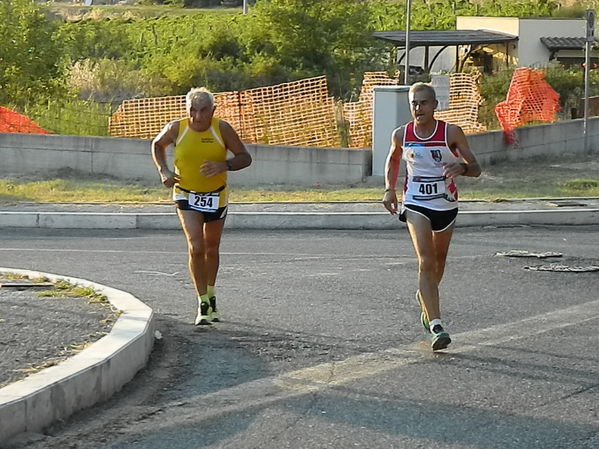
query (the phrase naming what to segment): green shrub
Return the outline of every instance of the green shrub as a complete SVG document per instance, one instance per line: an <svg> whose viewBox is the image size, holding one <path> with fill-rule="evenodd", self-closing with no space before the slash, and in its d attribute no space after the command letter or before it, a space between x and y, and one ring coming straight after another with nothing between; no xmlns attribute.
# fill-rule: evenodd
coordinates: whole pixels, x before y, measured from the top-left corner
<svg viewBox="0 0 599 449"><path fill-rule="evenodd" d="M395 70L394 47L371 37L371 32L405 28L405 0L259 0L244 16L239 9L194 10L189 7L220 6L220 0L139 0L146 5L162 4L160 6L91 8L99 20L51 21L29 0L5 0L0 3L0 38L6 44L0 46L0 104L16 105L22 112L25 108L54 132L104 135L111 103L120 103L124 98L183 94L191 87L203 85L215 91L239 90L275 84L326 74L331 95L346 101L357 98L364 71ZM557 8L552 0L427 0L412 3L412 29L453 29L456 15L518 16L583 14L578 8ZM583 93L583 74L580 68L561 68L547 69L547 80L559 94L562 107L559 118L568 118L572 108L577 108ZM480 109L480 120L492 130L499 127L494 110L496 104L505 100L512 74L510 70L481 78L481 91L484 101ZM597 93L599 75L592 71L591 94ZM89 114L81 120L83 108L89 108ZM122 18L104 20L120 14Z"/></svg>
<svg viewBox="0 0 599 449"><path fill-rule="evenodd" d="M483 124L490 130L495 129L499 129L500 127L495 111L495 106L506 99L513 73L513 69L501 71L493 75L487 74L483 74L480 79L479 87L481 96L483 100L479 110L479 121Z"/></svg>
<svg viewBox="0 0 599 449"><path fill-rule="evenodd" d="M55 100L49 100L44 103L33 104L25 108L23 113L30 117L42 127L56 134L73 135L107 136L109 119L114 109L112 105L108 103L100 103L89 100L69 99L59 99Z"/></svg>

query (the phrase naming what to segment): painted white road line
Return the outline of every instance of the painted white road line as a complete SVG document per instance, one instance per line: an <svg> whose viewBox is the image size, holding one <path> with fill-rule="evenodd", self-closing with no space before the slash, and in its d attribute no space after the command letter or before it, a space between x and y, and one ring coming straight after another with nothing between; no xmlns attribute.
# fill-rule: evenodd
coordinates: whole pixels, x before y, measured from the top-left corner
<svg viewBox="0 0 599 449"><path fill-rule="evenodd" d="M235 252L221 251L220 256L246 256L254 258L257 257L283 257L285 262L291 262L319 260L361 261L366 259L371 260L384 260L394 259L394 265L400 265L415 260L415 256L409 255L388 254L388 255L381 254L357 257L350 255L345 256L341 255L323 254L318 255L310 254L278 252ZM8 248L0 248L0 252L4 251L11 252L32 252L89 253L122 254L126 253L137 254L167 254L186 255L186 250L183 246L180 251L148 250L119 250L101 249L37 248L25 247L27 248L10 247ZM449 258L452 259L472 258L472 256L458 257Z"/></svg>
<svg viewBox="0 0 599 449"><path fill-rule="evenodd" d="M368 378L412 364L428 361L438 356L421 342L386 349L382 351L357 355L341 361L325 363L275 376L260 379L205 395L201 395L161 407L159 418L151 425L155 431L179 425L187 425L205 419L251 410L307 394L322 391L355 381ZM471 352L485 347L518 340L599 319L599 300L590 302L509 323L494 326L479 330L453 334L454 347L442 352L446 355ZM135 433L136 423L131 423L125 432ZM140 428L148 424L139 422Z"/></svg>
<svg viewBox="0 0 599 449"><path fill-rule="evenodd" d="M0 251L21 252L40 252L83 253L109 253L122 254L126 253L137 254L184 254L186 250L176 251L142 250L133 251L131 250L105 250L83 249L55 248L0 248Z"/></svg>
<svg viewBox="0 0 599 449"><path fill-rule="evenodd" d="M298 388L307 391L313 391L333 385L339 385L383 373L401 366L423 360L433 353L427 348L425 349L419 344L390 348L380 352L364 354L352 357L340 362L331 362L287 373L275 380L276 384L289 388ZM444 352L449 354L464 353L476 350L483 346L490 346L522 339L571 326L577 326L585 322L599 319L599 300L582 304L513 322L494 326L483 329L456 334L451 334L455 345Z"/></svg>

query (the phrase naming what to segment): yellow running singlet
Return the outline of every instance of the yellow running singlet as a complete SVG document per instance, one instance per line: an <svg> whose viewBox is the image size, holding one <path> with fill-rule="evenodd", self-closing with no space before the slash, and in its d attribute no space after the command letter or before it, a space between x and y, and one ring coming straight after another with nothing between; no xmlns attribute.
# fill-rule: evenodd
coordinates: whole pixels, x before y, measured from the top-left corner
<svg viewBox="0 0 599 449"><path fill-rule="evenodd" d="M200 167L206 161L225 161L227 151L219 127L220 119L213 117L210 128L202 132L195 131L188 126L188 118L179 120L179 131L174 152L174 163L175 171L180 177L180 182L174 187L174 197L186 193L177 188L179 186L183 189L195 192L214 192L227 184L227 171L211 177L206 177L200 173ZM220 194L220 208L227 204L228 190L226 187Z"/></svg>

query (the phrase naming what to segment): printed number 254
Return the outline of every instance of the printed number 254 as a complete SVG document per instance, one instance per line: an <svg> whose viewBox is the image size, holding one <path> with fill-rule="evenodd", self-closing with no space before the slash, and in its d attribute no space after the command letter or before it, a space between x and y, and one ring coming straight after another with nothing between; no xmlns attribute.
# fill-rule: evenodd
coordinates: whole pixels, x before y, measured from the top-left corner
<svg viewBox="0 0 599 449"><path fill-rule="evenodd" d="M212 199L211 197L201 196L196 196L195 200L195 204L196 206L205 207L212 207Z"/></svg>

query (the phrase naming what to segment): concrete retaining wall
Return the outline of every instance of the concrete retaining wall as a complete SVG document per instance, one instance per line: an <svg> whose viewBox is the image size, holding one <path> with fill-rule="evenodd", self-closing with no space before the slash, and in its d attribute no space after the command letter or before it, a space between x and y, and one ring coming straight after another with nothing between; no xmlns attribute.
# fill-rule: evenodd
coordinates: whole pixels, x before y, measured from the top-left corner
<svg viewBox="0 0 599 449"><path fill-rule="evenodd" d="M15 134L0 133L0 175L25 174L69 168L92 174L105 174L124 179L135 179L150 183L158 183L158 176L150 156L150 144L148 140L118 138ZM342 149L247 145L254 161L250 169L230 174L233 185L257 185L280 184L300 185L331 184L351 184L363 182L372 172L372 152L368 149ZM583 119L552 124L524 127L517 130L518 144L506 146L501 130L469 136L470 145L483 166L501 161L569 153L580 153L584 152ZM590 118L589 123L589 143L592 150L599 148L599 118Z"/></svg>
<svg viewBox="0 0 599 449"><path fill-rule="evenodd" d="M468 136L469 143L482 166L508 160L527 159L542 156L554 156L566 153L584 153L583 119L579 119L549 124L523 127L516 130L517 141L516 145L505 145L503 131L496 131ZM588 119L588 132L589 148L595 153L599 148L599 116Z"/></svg>
<svg viewBox="0 0 599 449"><path fill-rule="evenodd" d="M151 157L150 144L149 140L96 137L0 133L0 174L25 174L69 168L92 174L105 174L124 179L135 179L150 183L159 183L159 178ZM370 173L371 150L359 149L343 149L311 148L257 145L246 145L253 158L252 169L231 173L231 182L236 185L281 184L313 185L317 184L358 183L363 181Z"/></svg>

